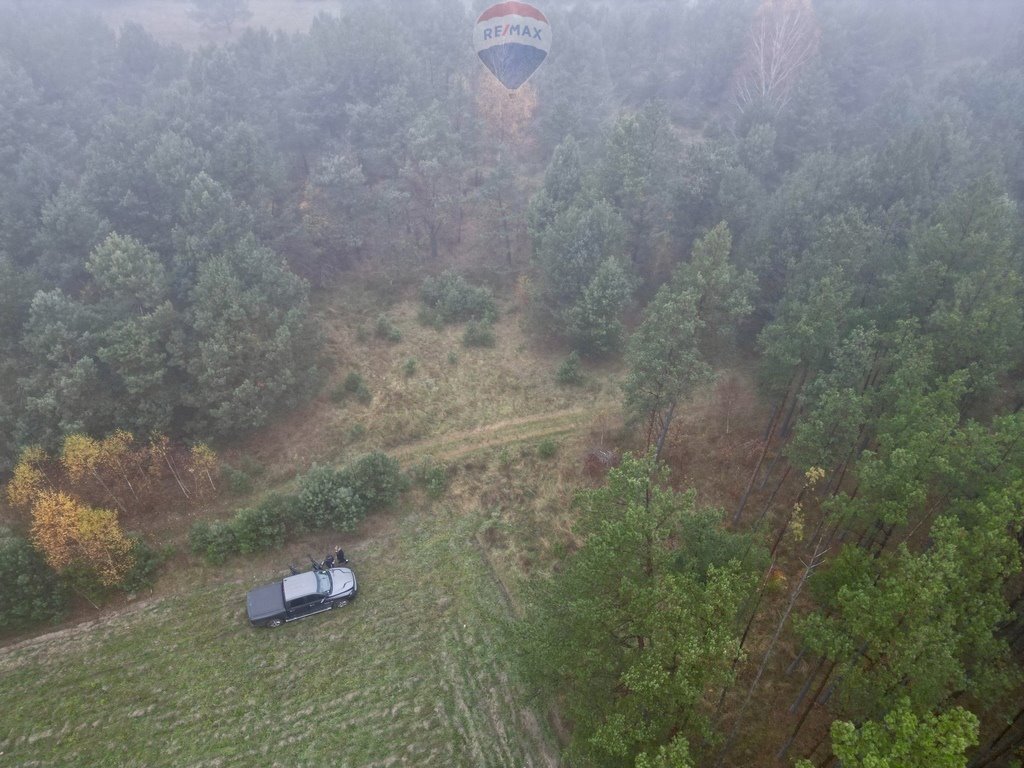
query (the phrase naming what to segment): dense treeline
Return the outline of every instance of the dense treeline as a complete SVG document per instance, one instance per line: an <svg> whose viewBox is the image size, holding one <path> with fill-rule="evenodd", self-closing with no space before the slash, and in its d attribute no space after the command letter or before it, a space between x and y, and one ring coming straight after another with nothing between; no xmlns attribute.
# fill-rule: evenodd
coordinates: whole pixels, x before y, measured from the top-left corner
<svg viewBox="0 0 1024 768"><path fill-rule="evenodd" d="M306 35L247 32L235 43L186 54L130 24L114 34L95 17L2 3L0 37L0 306L0 471L10 470L21 446L40 442L53 449L64 435L81 429L97 436L116 427L208 438L264 424L272 412L297 404L317 388L318 334L307 301L310 280L315 287L358 259L389 260L437 254L462 238L465 206L481 201L494 260L512 257L510 229L516 227L531 168L541 169L555 146L570 134L590 147L620 106L664 98L696 122L723 99L752 4L744 1L722 14L706 3L684 10L660 2L590 15L584 8L552 9L552 22L568 31L543 74L513 102L492 87L468 47L453 45L447 32L470 24L465 7L451 0L393 6L366 4L346 7L341 17L320 16ZM573 336L600 353L616 342L587 330L593 311L622 305L626 283L610 264L575 319ZM640 227L664 225L622 201L632 257L649 258ZM604 46L610 35L629 42L654 34L673 51L667 58L645 43L641 60L626 45ZM611 161L601 193L615 198L632 181ZM631 141L645 139L626 124L613 142L628 163Z"/></svg>
<svg viewBox="0 0 1024 768"><path fill-rule="evenodd" d="M752 535L767 548L763 579L711 616L675 615L671 594L687 579L691 545L672 517L687 510L682 499L663 512L652 468L612 473L607 494L619 494L628 476L638 497L608 506L596 527L590 498L583 498L582 549L536 598L524 668L557 697L574 726L570 757L588 765L749 764L742 736L769 745L784 762L802 754L823 764L933 764L965 765L972 746L975 765L1004 764L1021 744L1019 701L1024 621L1021 611L1022 486L1020 447L1024 312L1020 161L1024 87L1020 10L948 4L946 15L929 15L924 4L807 3L778 1L750 13L750 48L773 23L805 36L797 75L754 92L746 80L764 73L740 56L730 88L735 103L718 102L700 140L685 140L667 110L650 106L622 113L588 154L570 137L557 148L530 215L543 311L560 314L578 351L593 354L596 329L613 329L623 304L593 297L611 295L604 260L613 256L646 304L642 321L626 345L625 409L641 423L654 456L661 454L677 403L705 380L737 331L742 345L759 351L762 390L773 405L756 466L730 519L735 535ZM667 540L677 562L674 571L616 569L602 577L588 570L591 556L643 565L643 556L612 553ZM697 630L714 647L736 645L731 664L694 659L673 645ZM703 702L686 689L698 670L718 678ZM757 548L730 562L728 544L717 545L723 566L751 567ZM753 711L752 701L790 712L771 724ZM554 636L592 672L551 649ZM652 601L667 612L660 622L644 615ZM572 333L579 316L588 316L588 334ZM831 741L821 724L835 718ZM552 616L553 603L573 608Z"/></svg>

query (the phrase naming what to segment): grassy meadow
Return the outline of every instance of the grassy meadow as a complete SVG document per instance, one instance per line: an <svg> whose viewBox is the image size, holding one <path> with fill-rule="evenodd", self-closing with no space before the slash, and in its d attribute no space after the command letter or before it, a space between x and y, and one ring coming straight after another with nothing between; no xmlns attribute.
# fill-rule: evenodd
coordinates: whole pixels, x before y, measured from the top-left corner
<svg viewBox="0 0 1024 768"><path fill-rule="evenodd" d="M544 766L551 752L533 714L513 690L498 631L508 607L476 540L482 521L442 502L430 509L412 508L383 522L383 530L348 552L360 579L360 598L348 606L273 630L252 630L244 618L244 593L253 583L279 575L265 563L248 578L217 583L218 571L207 571L208 582L105 620L74 627L0 651L0 766L232 766L237 765L322 766ZM235 577L241 569L237 561L225 573Z"/></svg>

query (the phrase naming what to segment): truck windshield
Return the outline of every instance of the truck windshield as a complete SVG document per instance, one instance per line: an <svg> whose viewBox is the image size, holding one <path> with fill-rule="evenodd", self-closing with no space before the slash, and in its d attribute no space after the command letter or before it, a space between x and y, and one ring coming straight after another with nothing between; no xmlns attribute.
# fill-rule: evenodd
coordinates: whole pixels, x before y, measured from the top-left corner
<svg viewBox="0 0 1024 768"><path fill-rule="evenodd" d="M330 593L332 588L332 581L330 575L326 572L320 571L316 573L317 583L317 591L321 594L325 595Z"/></svg>

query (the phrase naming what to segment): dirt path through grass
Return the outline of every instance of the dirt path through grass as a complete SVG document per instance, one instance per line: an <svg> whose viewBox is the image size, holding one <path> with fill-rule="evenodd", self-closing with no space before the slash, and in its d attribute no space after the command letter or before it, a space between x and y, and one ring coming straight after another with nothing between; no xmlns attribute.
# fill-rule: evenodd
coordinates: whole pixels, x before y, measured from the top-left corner
<svg viewBox="0 0 1024 768"><path fill-rule="evenodd" d="M549 413L499 421L472 429L448 434L410 444L392 451L391 455L406 464L416 459L428 457L445 462L455 461L477 452L519 443L536 441L571 433L578 430L588 422L594 422L603 416L612 424L618 424L614 403L603 403L585 407L573 408Z"/></svg>

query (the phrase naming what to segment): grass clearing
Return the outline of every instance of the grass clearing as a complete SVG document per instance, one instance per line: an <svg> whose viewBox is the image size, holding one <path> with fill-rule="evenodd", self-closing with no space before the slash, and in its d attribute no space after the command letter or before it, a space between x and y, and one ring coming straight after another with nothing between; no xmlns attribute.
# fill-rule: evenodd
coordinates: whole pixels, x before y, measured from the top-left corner
<svg viewBox="0 0 1024 768"><path fill-rule="evenodd" d="M312 462L339 464L360 453L378 449L404 455L454 452L458 455L514 440L518 431L528 441L548 428L553 436L567 433L598 413L618 414L621 395L614 366L594 374L587 389L558 386L554 375L565 353L537 347L515 305L505 303L495 324L495 347L462 347L463 323L437 329L419 323L418 281L406 275L406 285L379 284L349 274L345 283L316 297L325 328L327 356L334 366L318 399L249 438L236 450L225 455L230 464L241 454L268 468L264 488L276 485L307 469ZM367 403L356 397L331 397L353 372L361 377L372 397ZM401 333L401 340L393 343L377 338L372 331L383 308ZM416 359L415 375L407 375L404 366L411 357ZM487 429L497 433L486 438Z"/></svg>
<svg viewBox="0 0 1024 768"><path fill-rule="evenodd" d="M481 519L443 500L428 512L420 508L392 518L373 537L349 552L360 579L360 598L352 605L273 630L249 629L244 614L244 594L253 583L276 576L268 567L248 580L209 585L95 623L28 641L0 651L0 700L8 703L0 723L0 764L117 766L242 765L436 766L538 766L551 764L550 749L534 726L535 716L522 710L502 656L498 627L508 608L477 542Z"/></svg>

